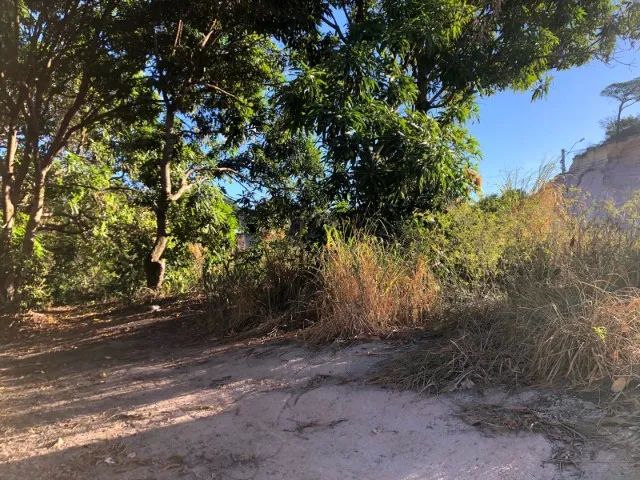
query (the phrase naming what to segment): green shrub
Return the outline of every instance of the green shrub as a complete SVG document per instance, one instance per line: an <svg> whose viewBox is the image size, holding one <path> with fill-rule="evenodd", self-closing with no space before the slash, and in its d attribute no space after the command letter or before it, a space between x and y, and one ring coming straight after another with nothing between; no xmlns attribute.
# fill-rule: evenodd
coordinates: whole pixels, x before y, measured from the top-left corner
<svg viewBox="0 0 640 480"><path fill-rule="evenodd" d="M456 205L442 213L416 215L405 231L406 242L424 255L436 275L449 289L473 291L489 287L493 288L496 281L502 280L510 271L528 260L542 248L548 247L548 241L559 221L565 217L560 204L558 192L550 187L529 195L517 190L506 191L500 196L493 196L476 203L464 203Z"/></svg>
<svg viewBox="0 0 640 480"><path fill-rule="evenodd" d="M282 239L263 242L256 247L246 251L238 252L231 258L223 258L209 264L206 269L204 285L208 300L207 328L222 334L242 332L269 323L276 319L278 328L291 329L304 325L306 321L305 317L309 312L305 306L308 302L314 272L313 255L302 246Z"/></svg>

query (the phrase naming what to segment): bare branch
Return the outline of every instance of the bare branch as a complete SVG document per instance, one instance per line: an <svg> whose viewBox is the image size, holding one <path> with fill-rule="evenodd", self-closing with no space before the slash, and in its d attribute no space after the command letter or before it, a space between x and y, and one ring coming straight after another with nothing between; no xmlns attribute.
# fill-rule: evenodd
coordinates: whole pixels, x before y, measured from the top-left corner
<svg viewBox="0 0 640 480"><path fill-rule="evenodd" d="M332 11L329 11L330 19L323 15L322 20L330 27L331 27L341 40L345 43L348 41L342 30L339 24Z"/></svg>
<svg viewBox="0 0 640 480"><path fill-rule="evenodd" d="M213 84L207 83L204 85L209 88L213 89L230 97L236 100L241 103L246 104L246 102L242 99L231 93L218 86L217 86Z"/></svg>

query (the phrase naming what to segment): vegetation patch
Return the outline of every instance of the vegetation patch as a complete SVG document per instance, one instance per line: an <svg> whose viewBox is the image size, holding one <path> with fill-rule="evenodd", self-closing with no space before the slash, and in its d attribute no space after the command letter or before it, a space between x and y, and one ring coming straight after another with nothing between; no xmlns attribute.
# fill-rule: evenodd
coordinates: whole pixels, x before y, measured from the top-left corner
<svg viewBox="0 0 640 480"><path fill-rule="evenodd" d="M589 389L604 386L622 390L637 379L640 362L640 287L637 267L640 261L635 201L604 216L593 209L584 209L573 195L543 181L531 192L513 189L474 204L462 204L436 216L411 219L402 236L384 239L364 232L327 229L324 245L313 251L282 239L267 242L213 275L209 284L209 327L225 334L247 331L269 333L297 330L305 340L317 343L372 337L384 338L412 329L430 332L430 340L384 368L375 380L421 391L449 391L497 381L516 384L549 383Z"/></svg>
<svg viewBox="0 0 640 480"><path fill-rule="evenodd" d="M439 302L439 284L429 268L425 258L413 252L408 252L396 244L388 244L374 236L360 235L347 239L336 231L331 230L316 276L316 283L319 288L315 293L314 306L318 322L305 331L306 338L316 342L329 341L339 338L352 338L360 336L387 336L400 329L426 327Z"/></svg>
<svg viewBox="0 0 640 480"><path fill-rule="evenodd" d="M439 345L426 345L386 367L378 379L412 389L439 391L495 381L514 383L559 383L578 388L595 388L604 384L618 392L638 379L640 332L640 291L638 287L639 236L633 215L635 200L618 211L616 215L598 217L593 210L576 212L577 205L568 199L556 211L545 208L535 214L546 202L540 203L539 193L522 199L524 218L533 218L533 222L518 222L518 208L502 215L512 218L500 236L494 231L495 244L501 245L510 235L522 240L516 246L521 249L514 257L510 248L502 248L497 260L489 265L478 284L466 271L450 288L438 322L445 326ZM463 232L464 244L473 245L475 235L485 233L472 228ZM541 215L548 216L545 222L534 221Z"/></svg>

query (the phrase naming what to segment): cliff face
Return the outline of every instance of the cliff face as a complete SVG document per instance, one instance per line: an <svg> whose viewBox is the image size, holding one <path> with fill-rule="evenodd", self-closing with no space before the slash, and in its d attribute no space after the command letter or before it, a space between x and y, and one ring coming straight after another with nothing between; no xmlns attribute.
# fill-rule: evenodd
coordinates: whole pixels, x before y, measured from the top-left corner
<svg viewBox="0 0 640 480"><path fill-rule="evenodd" d="M636 192L640 191L640 136L630 138L620 142L614 142L589 149L582 155L575 157L570 169L563 177L563 183L570 187L575 187L587 193L590 203L613 201L615 205L620 206L629 200Z"/></svg>

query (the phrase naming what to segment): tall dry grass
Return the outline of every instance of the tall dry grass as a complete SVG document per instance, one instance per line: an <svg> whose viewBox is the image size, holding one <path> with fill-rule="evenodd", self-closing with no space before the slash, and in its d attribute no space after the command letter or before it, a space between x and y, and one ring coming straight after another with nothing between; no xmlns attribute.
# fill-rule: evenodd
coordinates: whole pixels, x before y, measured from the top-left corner
<svg viewBox="0 0 640 480"><path fill-rule="evenodd" d="M328 240L321 250L313 254L298 246L279 243L268 243L242 257L236 258L232 264L210 274L207 285L208 297L208 327L221 334L232 334L253 329L276 328L283 330L302 329L304 337L311 342L319 343L365 336L387 336L399 330L428 326L439 300L439 284L428 268L427 259L420 255L363 233L347 237L336 230L329 230L327 236Z"/></svg>
<svg viewBox="0 0 640 480"><path fill-rule="evenodd" d="M637 369L640 364L640 290L628 289L611 292L594 290L589 288L578 302L563 311L551 305L544 306L543 321L531 346L530 367L536 378L547 383L567 382L573 386L588 388L619 377L640 378L640 373Z"/></svg>
<svg viewBox="0 0 640 480"><path fill-rule="evenodd" d="M610 384L617 379L640 380L640 283L638 273L640 265L640 234L633 213L637 216L640 210L629 205L605 214L603 206L581 210L577 209L574 198L564 198L564 191L548 185L516 202L515 207L500 210L500 227L491 224L493 217L488 215L488 223L499 247L499 260L489 265L480 285L467 281L449 283L449 288L465 290L466 296L447 295L448 305L442 311L449 328L447 333L435 347L428 345L389 367L381 375L382 379L420 390L446 390L456 388L465 382L473 384L499 381L560 384L587 389ZM456 248L472 258L475 233L473 229L457 231ZM475 211L481 217L491 212ZM504 235L514 239L512 246Z"/></svg>
<svg viewBox="0 0 640 480"><path fill-rule="evenodd" d="M206 329L221 335L230 335L251 332L256 335L272 330L292 330L304 327L312 320L306 320L306 316L315 313L309 309L310 291L313 285L314 259L312 254L299 246L278 239L266 242L255 249L239 253L229 262L217 265L209 269L205 276L205 288L208 300L207 304Z"/></svg>
<svg viewBox="0 0 640 480"><path fill-rule="evenodd" d="M386 336L400 329L428 327L431 315L436 308L439 296L439 285L429 269L425 258L397 245L386 243L378 238L361 233L347 239L336 230L331 230L317 270L316 283L318 287L314 301L318 322L306 332L306 338L316 342L328 341L341 337L351 338L365 335Z"/></svg>

